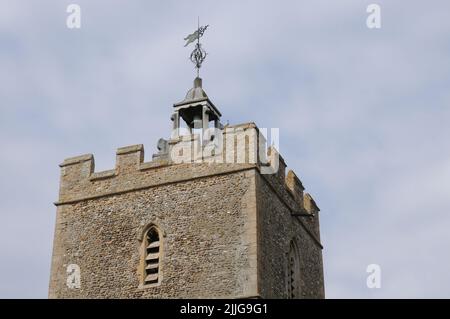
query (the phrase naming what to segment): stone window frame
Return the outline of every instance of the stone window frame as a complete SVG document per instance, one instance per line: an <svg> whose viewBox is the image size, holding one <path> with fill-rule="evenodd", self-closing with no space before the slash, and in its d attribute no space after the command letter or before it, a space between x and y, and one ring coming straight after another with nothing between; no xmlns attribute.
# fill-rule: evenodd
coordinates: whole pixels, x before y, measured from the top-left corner
<svg viewBox="0 0 450 319"><path fill-rule="evenodd" d="M301 274L300 255L297 242L295 238L290 241L288 250L287 254L286 273L286 293L288 299L299 299L301 296ZM295 283L295 287L292 287L291 282ZM292 269L294 271L292 274Z"/></svg>
<svg viewBox="0 0 450 319"><path fill-rule="evenodd" d="M163 236L165 237L164 233L158 225L154 223L149 223L144 227L140 233L139 239L140 243L140 261L138 270L140 279L139 289L155 287L160 286L162 281L163 267L162 259L164 254ZM157 282L151 283L146 283L147 272L146 269L147 263L146 259L148 255L147 248L149 244L147 238L147 234L153 230L157 232L159 244L158 269L158 278Z"/></svg>

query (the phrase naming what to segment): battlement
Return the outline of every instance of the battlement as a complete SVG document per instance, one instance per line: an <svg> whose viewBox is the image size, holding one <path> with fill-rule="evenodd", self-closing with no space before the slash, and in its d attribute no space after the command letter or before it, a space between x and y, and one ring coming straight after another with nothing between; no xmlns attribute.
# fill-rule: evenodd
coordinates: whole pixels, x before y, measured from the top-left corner
<svg viewBox="0 0 450 319"><path fill-rule="evenodd" d="M222 130L214 130L210 132L207 139L196 134L184 135L170 140L158 143L159 153L153 155L153 161L144 162L144 148L142 144L134 145L118 148L116 152L116 164L114 169L99 172L95 172L95 160L93 154L87 154L66 159L60 164L61 170L61 179L58 205L76 202L82 200L117 194L172 183L215 175L219 175L251 169L257 169L267 182L277 189L279 193L294 205L298 211L313 215L319 211L311 196L303 193L304 188L300 180L291 169L286 176L286 163L275 147L266 147L266 139L254 123L245 123L239 125L227 126Z"/></svg>
<svg viewBox="0 0 450 319"><path fill-rule="evenodd" d="M158 151L150 161L145 161L144 146L140 144L117 148L114 168L102 171L95 171L95 157L91 154L67 158L60 164L61 172L53 254L49 296L55 298L239 298L253 296L264 298L284 298L293 294L285 285L296 279L296 297L323 298L322 246L320 241L318 208L313 198L307 193L299 177L287 165L276 146L277 131L264 135L264 130L251 123L207 129L207 134L194 134L205 131L206 123L201 130L194 124L188 135L174 135L168 140L160 139L157 144ZM70 266L76 266L79 286L69 285ZM111 280L111 274L120 274L115 280ZM291 272L299 269L303 270L296 275Z"/></svg>

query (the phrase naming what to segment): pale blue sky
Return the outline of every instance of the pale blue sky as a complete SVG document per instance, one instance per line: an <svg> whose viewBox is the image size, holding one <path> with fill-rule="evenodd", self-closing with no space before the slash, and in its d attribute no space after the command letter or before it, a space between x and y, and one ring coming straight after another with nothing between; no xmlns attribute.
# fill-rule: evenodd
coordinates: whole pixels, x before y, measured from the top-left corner
<svg viewBox="0 0 450 319"><path fill-rule="evenodd" d="M210 26L204 38L204 47L209 52L202 74L205 90L230 123L254 121L261 127L280 127L281 151L289 167L295 170L320 206L327 297L339 298L450 297L449 249L450 207L450 30L449 1L363 1L359 0L269 1L122 1L0 0L0 297L46 298L51 254L59 178L59 164L64 158L87 153L94 153L97 171L114 167L116 147L144 143L149 160L159 137L167 137L171 126L169 118L172 104L183 98L195 75L182 39L195 28L197 15ZM366 6L371 3L381 4L382 29L372 31L366 27ZM76 2L82 9L82 26L79 31L66 28L66 6ZM373 263L380 264L382 271L382 288L370 290L366 286L366 266Z"/></svg>

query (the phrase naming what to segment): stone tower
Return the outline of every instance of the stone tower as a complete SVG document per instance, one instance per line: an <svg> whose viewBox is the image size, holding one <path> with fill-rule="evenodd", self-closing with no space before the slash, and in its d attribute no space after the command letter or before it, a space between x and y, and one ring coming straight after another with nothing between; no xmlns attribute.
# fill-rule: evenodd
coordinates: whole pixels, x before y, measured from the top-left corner
<svg viewBox="0 0 450 319"><path fill-rule="evenodd" d="M310 195L305 193L302 183L292 170L286 171L286 163L274 147L266 148L266 140L254 123L223 126L220 121L221 114L203 90L201 78L195 78L193 87L182 102L174 104L172 117L173 129L169 140L160 139L157 153L150 162L144 162L144 150L141 144L117 149L115 169L95 173L93 155L89 154L66 159L61 165L61 174L59 199L56 203L57 211L49 293L51 298L324 298L323 269L319 227L319 209Z"/></svg>

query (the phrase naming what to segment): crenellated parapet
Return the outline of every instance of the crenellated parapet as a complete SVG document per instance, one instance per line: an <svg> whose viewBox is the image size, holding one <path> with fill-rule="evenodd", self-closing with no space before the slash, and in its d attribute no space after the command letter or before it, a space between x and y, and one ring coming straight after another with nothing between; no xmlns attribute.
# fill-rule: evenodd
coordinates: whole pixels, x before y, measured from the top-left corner
<svg viewBox="0 0 450 319"><path fill-rule="evenodd" d="M288 170L286 174L287 166L285 160L274 147L268 147L268 155L269 161L275 159L278 161L277 170L272 174L263 174L261 175L271 186L275 193L290 207L293 218L300 222L310 231L312 236L316 239L317 242L320 246L319 215L320 210L310 194L304 192L305 189L302 182L293 170Z"/></svg>
<svg viewBox="0 0 450 319"><path fill-rule="evenodd" d="M319 210L313 199L309 194L305 194L303 184L293 171L289 170L286 175L286 163L275 147L267 147L267 142L265 137L253 122L232 126L227 126L220 130L215 129L210 131L205 137L197 134L181 135L167 141L162 140L158 143L159 153L153 156L153 161L144 162L144 148L142 144L123 147L116 150L116 163L115 168L95 173L95 161L92 153L66 159L61 165L61 179L58 205L76 202L82 200L106 196L193 179L251 169L257 169L261 175L291 208L293 213L311 215L301 220L318 236L318 223L317 214Z"/></svg>

